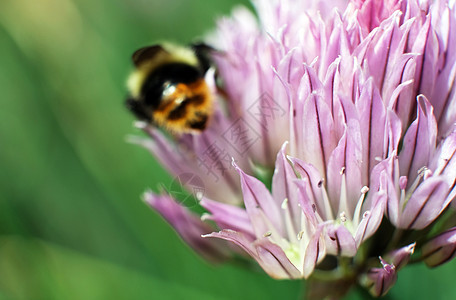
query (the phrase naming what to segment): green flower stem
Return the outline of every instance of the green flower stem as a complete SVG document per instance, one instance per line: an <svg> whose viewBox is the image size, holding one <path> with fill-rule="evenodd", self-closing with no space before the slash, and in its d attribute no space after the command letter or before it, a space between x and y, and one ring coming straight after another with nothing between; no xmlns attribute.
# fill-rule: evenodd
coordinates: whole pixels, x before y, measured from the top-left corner
<svg viewBox="0 0 456 300"><path fill-rule="evenodd" d="M355 276L356 274L353 267L352 262L352 258L346 257L339 257L339 263L338 267L332 270L321 270L317 269L313 271L311 278L315 280L326 281L334 281L351 278Z"/></svg>

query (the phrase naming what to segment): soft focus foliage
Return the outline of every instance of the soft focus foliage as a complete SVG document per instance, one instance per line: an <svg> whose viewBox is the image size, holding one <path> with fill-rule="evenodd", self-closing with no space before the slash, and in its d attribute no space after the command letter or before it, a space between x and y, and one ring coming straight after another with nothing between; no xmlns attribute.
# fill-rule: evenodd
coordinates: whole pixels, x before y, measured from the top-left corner
<svg viewBox="0 0 456 300"><path fill-rule="evenodd" d="M236 266L211 267L196 256L158 215L147 209L138 196L147 186L157 191L159 183L169 186L172 180L145 151L136 146L125 143L125 136L134 131L130 125L133 119L123 107L124 79L130 68L130 54L137 48L156 40L170 39L184 43L213 27L215 14L227 14L236 1L210 2L206 1L120 0L109 1L67 0L16 1L2 0L0 6L0 87L2 92L0 118L0 299L129 299L133 294L135 299L229 299L233 298L266 299L297 299L300 294L300 282L274 281L261 271L253 273ZM400 271L401 278L390 292L392 296L402 299L449 298L456 293L453 281L456 264L453 262L435 270L412 266ZM352 294L347 299L365 299L366 295Z"/></svg>

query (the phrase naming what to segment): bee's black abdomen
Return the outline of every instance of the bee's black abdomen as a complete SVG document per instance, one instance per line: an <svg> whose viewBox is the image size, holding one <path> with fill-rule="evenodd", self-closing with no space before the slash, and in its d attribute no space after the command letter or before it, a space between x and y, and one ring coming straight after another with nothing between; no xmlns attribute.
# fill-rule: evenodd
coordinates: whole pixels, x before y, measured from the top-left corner
<svg viewBox="0 0 456 300"><path fill-rule="evenodd" d="M141 102L138 101L131 98L126 99L126 106L138 119L150 122L151 118L150 114Z"/></svg>

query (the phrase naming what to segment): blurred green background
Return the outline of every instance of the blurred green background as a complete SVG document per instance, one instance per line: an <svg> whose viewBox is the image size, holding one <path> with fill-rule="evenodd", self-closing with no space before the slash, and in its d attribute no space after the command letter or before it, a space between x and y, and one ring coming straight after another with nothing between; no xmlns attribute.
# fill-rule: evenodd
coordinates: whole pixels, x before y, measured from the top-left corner
<svg viewBox="0 0 456 300"><path fill-rule="evenodd" d="M203 261L182 243L170 227L140 200L140 194L149 187L155 190L160 182L169 184L172 180L145 150L125 142L127 134L142 134L132 127L133 118L123 106L126 76L131 69L130 55L136 49L157 40L169 40L186 43L204 34L214 27L216 16L227 15L236 4L250 5L244 0L205 1L163 0L29 0L0 0L0 279L0 299L279 299L302 299L301 282L275 281L262 273L254 273L232 265L212 266ZM456 292L456 262L435 270L429 270L422 266L407 268L399 274L399 280L389 297L397 299L452 299ZM353 292L347 299L364 299L364 294Z"/></svg>

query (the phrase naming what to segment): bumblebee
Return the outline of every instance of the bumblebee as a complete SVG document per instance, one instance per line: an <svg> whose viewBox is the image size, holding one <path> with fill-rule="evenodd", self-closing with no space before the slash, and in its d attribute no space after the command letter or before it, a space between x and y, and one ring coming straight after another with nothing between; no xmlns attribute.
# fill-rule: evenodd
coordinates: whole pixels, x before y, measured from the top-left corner
<svg viewBox="0 0 456 300"><path fill-rule="evenodd" d="M183 47L170 44L158 44L138 49L132 56L135 68L128 80L129 98L125 101L129 110L135 114L138 119L148 122L164 129L173 134L194 133L201 133L207 126L213 111L213 98L204 77L211 64L208 58L208 51L212 48L203 44L196 44L189 47Z"/></svg>

